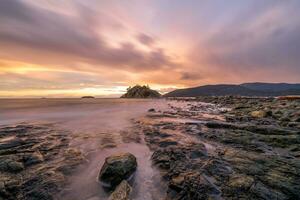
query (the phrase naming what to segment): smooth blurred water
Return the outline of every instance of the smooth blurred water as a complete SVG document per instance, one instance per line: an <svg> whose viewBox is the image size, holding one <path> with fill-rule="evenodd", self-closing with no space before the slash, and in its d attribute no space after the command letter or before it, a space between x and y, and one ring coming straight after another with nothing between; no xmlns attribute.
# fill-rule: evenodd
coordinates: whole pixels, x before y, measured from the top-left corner
<svg viewBox="0 0 300 200"><path fill-rule="evenodd" d="M148 109L155 107L157 109L165 109L167 106L166 100L124 99L0 99L0 125L3 126L24 122L29 123L53 123L61 128L69 130L72 137L71 146L79 149L88 157L88 163L78 168L75 173L69 179L70 183L60 195L60 198L66 200L70 199L74 200L91 199L93 200L106 199L107 194L96 180L100 169L106 157L114 153L121 152L129 152L135 155L138 161L138 169L136 173L133 188L133 199L157 199L164 189L161 183L158 170L152 167L150 158L152 154L144 142L142 136L132 129L132 119L138 118L146 114ZM135 137L141 137L139 142L133 141L128 141L124 142L124 134L130 137L131 133ZM113 148L104 148L106 141L114 145Z"/></svg>

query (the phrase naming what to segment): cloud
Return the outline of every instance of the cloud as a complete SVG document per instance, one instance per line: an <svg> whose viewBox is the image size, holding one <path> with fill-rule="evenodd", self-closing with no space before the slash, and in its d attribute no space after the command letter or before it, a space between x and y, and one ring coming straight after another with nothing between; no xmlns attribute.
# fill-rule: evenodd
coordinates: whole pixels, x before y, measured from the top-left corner
<svg viewBox="0 0 300 200"><path fill-rule="evenodd" d="M202 76L198 73L200 72L182 72L181 76L181 80L198 80L202 79Z"/></svg>
<svg viewBox="0 0 300 200"><path fill-rule="evenodd" d="M198 50L202 49L202 55L194 54L194 59L211 65L219 69L223 68L235 70L245 70L243 71L264 69L270 71L279 69L284 70L288 69L292 72L300 72L300 58L297 53L300 51L300 16L298 10L300 4L294 1L290 1L278 4L271 4L259 13L246 15L244 18L234 18L229 25L219 29L206 40L200 42L194 52L201 52Z"/></svg>
<svg viewBox="0 0 300 200"><path fill-rule="evenodd" d="M137 38L139 42L147 46L152 46L155 42L154 38L151 37L143 33L141 33L137 35Z"/></svg>
<svg viewBox="0 0 300 200"><path fill-rule="evenodd" d="M13 0L1 2L0 10L0 37L1 51L20 59L28 58L27 54L30 54L30 61L33 62L44 56L39 54L51 54L51 58L61 63L61 58L65 56L66 62L85 62L95 64L100 64L103 66L131 70L136 70L141 71L160 68L169 67L175 64L171 57L167 56L164 50L153 49L149 52L140 49L133 43L126 41L115 47L110 46L101 34L104 27L98 19L103 17L110 18L102 14L80 4L75 4L75 9L68 15L56 12L52 10L44 10L33 5L27 4L22 1ZM146 44L151 44L150 37L147 40L144 33L142 41Z"/></svg>
<svg viewBox="0 0 300 200"><path fill-rule="evenodd" d="M118 86L132 85L137 83L154 85L158 88L170 88L196 86L204 84L249 82L254 81L285 82L300 82L300 56L298 56L300 49L300 15L298 11L300 7L299 1L250 0L225 2L221 0L211 1L182 1L178 0L154 1L135 1L129 6L127 2L103 1L60 1L8 0L0 2L0 91L7 90L12 91L22 89L53 90L57 89L64 90L104 87L111 89Z"/></svg>

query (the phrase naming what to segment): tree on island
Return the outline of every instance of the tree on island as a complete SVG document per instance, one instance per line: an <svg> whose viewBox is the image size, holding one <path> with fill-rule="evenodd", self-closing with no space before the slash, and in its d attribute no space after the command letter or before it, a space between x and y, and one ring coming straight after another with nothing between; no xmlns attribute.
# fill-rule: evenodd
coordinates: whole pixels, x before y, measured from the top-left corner
<svg viewBox="0 0 300 200"><path fill-rule="evenodd" d="M127 92L125 94L120 97L123 98L157 98L161 97L161 94L158 92L154 90L150 89L149 85L139 86L141 85L136 85L132 87L131 86L127 88Z"/></svg>

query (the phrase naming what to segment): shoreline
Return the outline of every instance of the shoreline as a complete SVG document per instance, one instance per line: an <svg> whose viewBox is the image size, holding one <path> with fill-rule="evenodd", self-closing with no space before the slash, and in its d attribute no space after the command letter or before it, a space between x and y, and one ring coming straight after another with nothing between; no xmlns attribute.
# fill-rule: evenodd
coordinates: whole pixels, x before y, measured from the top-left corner
<svg viewBox="0 0 300 200"><path fill-rule="evenodd" d="M98 200L107 198L110 192L105 192L96 180L104 158L115 152L128 151L137 156L138 162L138 171L133 182L133 199L163 199L167 200L176 199L239 199L244 198L259 199L288 199L300 197L300 140L299 136L300 120L300 104L298 100L236 98L232 97L203 97L194 99L178 99L159 101L150 101L146 103L138 104L131 101L122 100L131 104L112 104L109 109L95 111L100 108L92 104L84 108L68 107L67 112L72 108L72 118L62 121L57 119L49 123L36 123L22 124L16 127L1 126L0 133L0 154L1 163L7 163L8 168L1 168L1 177L7 177L0 184L0 194L7 199L30 199L34 193L36 199L41 199L45 197L49 199L63 199L69 197L73 199L89 199ZM18 182L7 181L13 177L24 177ZM133 114L131 109L136 109L139 104L139 111ZM28 158L33 159L32 163L28 164ZM74 111L81 114L74 117ZM47 192L44 187L51 188ZM87 114L82 115L83 109ZM115 105L121 106L115 109ZM57 140L63 143L54 142Z"/></svg>
<svg viewBox="0 0 300 200"><path fill-rule="evenodd" d="M202 97L195 99L174 99L175 102L185 102L186 110L170 104L171 112L158 112L151 114L140 122L144 127L144 132L148 146L154 151L152 158L154 165L159 167L168 185L167 199L269 199L296 199L300 197L300 136L300 115L299 110L300 104L298 100L293 101L266 98L260 99L225 97ZM223 116L223 118L207 118L206 113L213 115ZM182 119L191 119L186 122ZM198 122L190 120L198 119ZM220 109L225 107L228 109Z"/></svg>

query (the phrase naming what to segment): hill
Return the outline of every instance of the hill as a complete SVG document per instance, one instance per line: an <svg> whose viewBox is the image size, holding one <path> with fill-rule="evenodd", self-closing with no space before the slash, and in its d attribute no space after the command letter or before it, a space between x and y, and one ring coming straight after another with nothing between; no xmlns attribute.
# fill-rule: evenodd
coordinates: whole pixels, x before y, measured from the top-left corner
<svg viewBox="0 0 300 200"><path fill-rule="evenodd" d="M123 98L157 98L161 97L161 94L158 92L154 90L150 89L150 87L148 86L144 86L136 85L136 86L128 88L126 93L120 97Z"/></svg>
<svg viewBox="0 0 300 200"><path fill-rule="evenodd" d="M253 83L245 83L240 85L249 89L261 91L277 92L281 91L294 90L299 90L300 88L300 84L296 84L282 83L263 83L257 82Z"/></svg>
<svg viewBox="0 0 300 200"><path fill-rule="evenodd" d="M198 87L182 89L175 90L164 95L166 97L185 97L206 96L222 96L226 95L255 96L273 96L296 95L300 95L300 84L276 83L246 83L238 85L230 84L207 85Z"/></svg>

